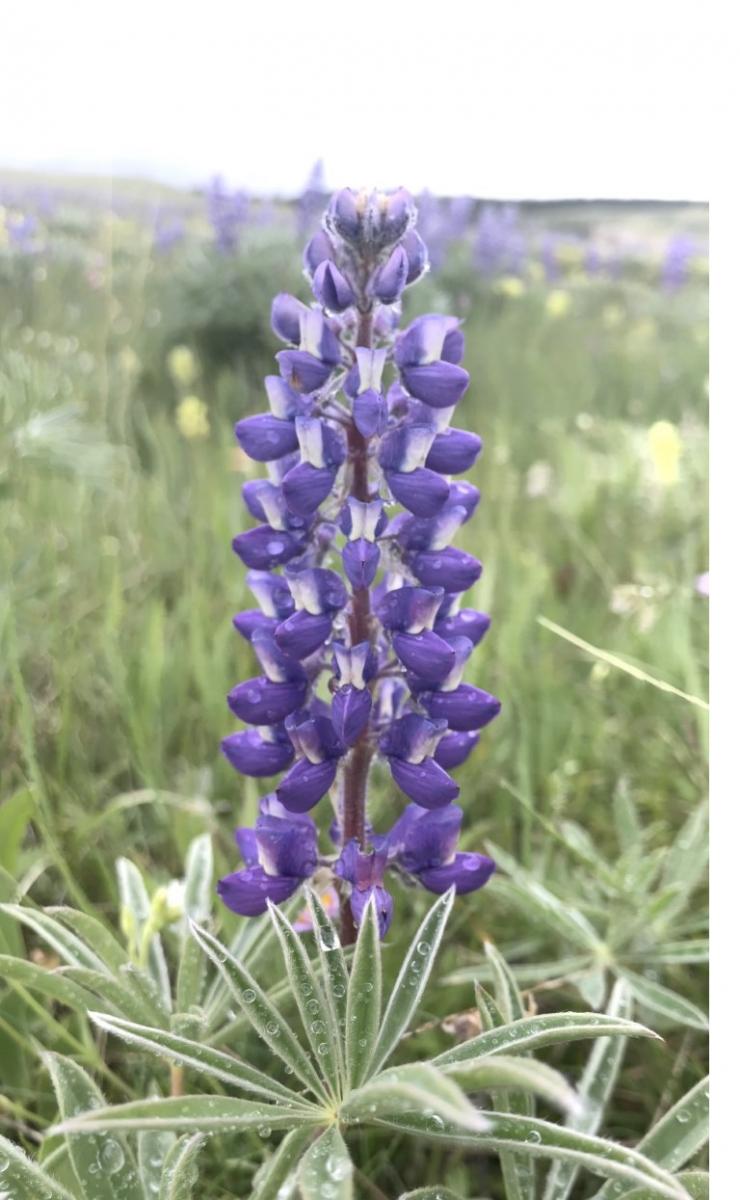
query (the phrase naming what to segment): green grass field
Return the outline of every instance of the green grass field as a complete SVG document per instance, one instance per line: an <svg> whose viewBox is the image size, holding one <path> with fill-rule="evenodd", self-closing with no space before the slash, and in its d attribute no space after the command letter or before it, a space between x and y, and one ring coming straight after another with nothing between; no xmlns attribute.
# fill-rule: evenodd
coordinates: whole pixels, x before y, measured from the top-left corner
<svg viewBox="0 0 740 1200"><path fill-rule="evenodd" d="M695 586L707 566L707 293L701 269L674 293L661 289L654 269L626 269L618 279L591 279L571 263L555 284L529 269L521 285L479 278L460 253L410 292L411 310L463 312L471 383L456 422L480 433L486 446L471 477L482 491L481 506L461 541L485 563L471 602L492 614L492 630L471 662L470 680L500 695L505 708L461 773L466 849L494 844L502 869L482 892L458 902L434 991L425 998L420 1043L444 1048L450 1037L433 1023L469 1008L486 938L496 942L540 1009L603 1005L614 959L592 960L570 936L564 912L583 914L608 946L620 942L629 969L701 1009L706 1002L703 957L658 956L645 932L653 921L667 945L705 935L707 600ZM210 248L198 217L182 245L157 256L146 220L85 211L71 202L48 221L44 251L23 255L0 245L0 801L0 858L4 898L76 906L116 924L115 858L123 853L138 865L152 889L182 875L186 846L200 833L212 834L218 875L237 866L231 828L254 817L260 788L236 776L219 754L219 739L234 729L224 693L251 673L250 649L231 628L231 615L247 605L242 571L229 542L246 525L238 489L249 465L234 449L232 421L263 406L260 381L278 347L269 328L270 297L283 287L305 288L290 220L246 231L239 255L227 258ZM706 1044L700 1023L638 995L640 1018L663 1034L666 1043L632 1044L603 1129L630 1143L706 1071ZM55 1114L36 1043L70 1052L69 1036L87 1045L84 1021L0 984L1 1124L25 1145ZM361 1154L381 1196L439 1180L440 1160L419 1147L388 1154L388 1140L367 1135ZM244 1149L233 1136L212 1154L199 1197L247 1196L243 1159L256 1164L264 1148L255 1136ZM445 1161L445 1182L465 1197L501 1196L499 1175L454 1152ZM609 215L660 242L685 219L678 211L638 210ZM370 805L380 828L399 808L390 777L378 767ZM427 899L399 891L390 958ZM193 437L178 405L189 394L207 405L207 424ZM197 365L192 379L174 378L168 353L186 345ZM573 1075L584 1058L568 1046L549 1059ZM612 657L585 650L541 622L540 617ZM573 221L599 224L604 214L580 205ZM555 915L531 890L533 880L557 899ZM125 1076L124 1051L115 1045L105 1061ZM18 952L31 955L40 941L28 932ZM694 208L686 218L701 232L707 214Z"/></svg>

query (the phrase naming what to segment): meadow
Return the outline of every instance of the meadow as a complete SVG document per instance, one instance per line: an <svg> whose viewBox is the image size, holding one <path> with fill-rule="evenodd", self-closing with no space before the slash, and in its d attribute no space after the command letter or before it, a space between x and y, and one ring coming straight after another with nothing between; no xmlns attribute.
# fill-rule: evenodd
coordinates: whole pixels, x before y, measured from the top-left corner
<svg viewBox="0 0 740 1200"><path fill-rule="evenodd" d="M706 211L698 206L526 205L517 210L427 199L419 214L434 269L409 292L409 312L452 312L464 317L471 386L460 409L485 446L470 478L482 491L480 509L460 540L486 567L471 602L494 620L468 678L502 697L504 710L458 775L466 818L463 849L488 848L500 867L484 890L459 900L404 1053L439 1053L482 1027L473 984L497 991L504 959L522 995L522 1014L606 1008L618 988L629 990L629 1011L663 1040L631 1039L599 1102L600 1133L631 1147L706 1074L707 466L707 336ZM246 525L239 486L254 468L235 446L233 421L264 408L261 382L279 348L269 325L270 299L281 289L309 298L299 251L321 208L316 184L296 205L255 200L212 187L207 198L131 184L101 195L90 181L51 184L3 177L0 228L0 900L31 909L63 905L102 927L130 950L137 934L120 914L121 895L141 926L208 837L215 878L236 868L232 827L252 823L263 787L237 777L219 753L219 739L236 728L223 697L254 665L230 618L246 604L243 573L229 542ZM4 1134L51 1164L50 1174L77 1196L64 1136L41 1137L59 1116L42 1047L87 1066L110 1103L170 1086L163 1067L94 1028L70 1000L41 980L69 961L59 934L7 910L0 914L0 1125ZM356 1132L357 1194L383 1199L442 1184L462 1198L592 1197L598 1186L586 1169L566 1180L536 1175L516 1193L498 1162L468 1148L428 1147L403 1132ZM274 1143L269 1129L214 1137L199 1152L199 1198L247 1197ZM391 980L429 897L398 888L396 921L382 954ZM250 950L264 986L283 1004L282 975L261 917ZM664 1167L693 1169L689 1195L700 1197L706 1156L700 1134ZM590 1047L563 1042L544 1058L577 1085ZM207 885L198 903L223 936L239 936L244 923L221 907ZM372 779L372 813L388 821L399 800L386 770ZM176 962L187 936L177 913L158 927L169 962ZM235 1045L268 1071L269 1056L239 1027ZM115 862L122 856L133 865L138 887ZM603 1195L627 1194L612 1180Z"/></svg>

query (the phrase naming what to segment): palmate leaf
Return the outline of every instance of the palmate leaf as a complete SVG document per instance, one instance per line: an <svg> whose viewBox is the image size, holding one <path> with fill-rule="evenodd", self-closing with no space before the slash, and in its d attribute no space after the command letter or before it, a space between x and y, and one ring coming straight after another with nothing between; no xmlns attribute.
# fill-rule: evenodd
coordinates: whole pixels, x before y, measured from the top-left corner
<svg viewBox="0 0 740 1200"><path fill-rule="evenodd" d="M204 1136L199 1133L178 1139L169 1151L163 1163L160 1189L155 1200L192 1200L197 1173L196 1156L204 1141Z"/></svg>
<svg viewBox="0 0 740 1200"><path fill-rule="evenodd" d="M554 1013L522 1018L504 1027L487 1031L442 1053L432 1060L437 1067L444 1067L495 1054L519 1053L549 1045L581 1039L590 1039L612 1034L627 1037L659 1037L655 1033L638 1023L603 1014L585 1012L581 1013Z"/></svg>
<svg viewBox="0 0 740 1200"><path fill-rule="evenodd" d="M422 921L403 962L387 1004L377 1037L368 1074L378 1072L408 1027L420 1002L436 958L455 896L454 886L437 900Z"/></svg>
<svg viewBox="0 0 740 1200"><path fill-rule="evenodd" d="M578 1093L582 1102L580 1112L571 1115L567 1122L568 1127L589 1134L595 1134L602 1124L605 1110L619 1075L627 1041L621 1036L611 1035L598 1038L594 1043L588 1060L578 1085ZM555 1161L552 1165L548 1177L543 1200L567 1200L575 1183L579 1169L573 1162ZM627 1019L631 1017L631 998L628 986L622 979L614 985L607 1010L607 1015Z"/></svg>
<svg viewBox="0 0 740 1200"><path fill-rule="evenodd" d="M299 1169L299 1183L302 1200L353 1200L353 1165L345 1143L336 1126L331 1126L311 1145L302 1158Z"/></svg>
<svg viewBox="0 0 740 1200"><path fill-rule="evenodd" d="M709 1099L708 1076L690 1089L653 1127L638 1144L637 1151L662 1167L675 1172L693 1157L706 1142L708 1137ZM615 1200L623 1193L608 1184L597 1193L593 1200Z"/></svg>
<svg viewBox="0 0 740 1200"><path fill-rule="evenodd" d="M627 982L637 1001L646 1009L653 1013L678 1024L703 1031L708 1031L708 1017L700 1008L671 989L621 967L620 972Z"/></svg>
<svg viewBox="0 0 740 1200"><path fill-rule="evenodd" d="M325 1101L329 1100L325 1087L306 1052L286 1020L249 973L211 933L191 922L191 931L193 936L224 977L233 996L258 1034L270 1048L316 1096Z"/></svg>
<svg viewBox="0 0 740 1200"><path fill-rule="evenodd" d="M577 1113L581 1111L581 1104L578 1096L560 1073L547 1065L526 1057L498 1055L456 1064L444 1069L444 1075L458 1083L464 1092L511 1090L527 1092L568 1113Z"/></svg>
<svg viewBox="0 0 740 1200"><path fill-rule="evenodd" d="M344 1076L343 1046L335 1010L315 972L303 943L284 914L276 906L269 904L269 911L284 960L286 973L305 1033L319 1072L325 1079L330 1092L337 1100L341 1092Z"/></svg>
<svg viewBox="0 0 740 1200"><path fill-rule="evenodd" d="M108 1132L92 1132L83 1136L66 1138L69 1156L83 1196L88 1200L146 1200L134 1158L124 1140ZM102 1095L84 1070L69 1058L47 1052L43 1057L50 1074L62 1120L86 1110L98 1108L105 1103Z"/></svg>
<svg viewBox="0 0 740 1200"><path fill-rule="evenodd" d="M0 1193L13 1200L63 1200L79 1200L65 1188L49 1176L44 1169L27 1156L17 1144L0 1135Z"/></svg>
<svg viewBox="0 0 740 1200"><path fill-rule="evenodd" d="M651 1188L655 1196L665 1197L669 1200L687 1200L688 1193L674 1177L642 1154L606 1140L579 1133L542 1120L492 1111L481 1114L489 1121L489 1131L485 1133L462 1132L459 1128L427 1117L408 1114L392 1118L377 1118L376 1124L457 1149L468 1148L477 1153L499 1154L504 1149L538 1158L560 1159L572 1162L596 1174L639 1187Z"/></svg>
<svg viewBox="0 0 740 1200"><path fill-rule="evenodd" d="M499 880L497 890L525 912L529 920L538 919L557 935L591 953L597 955L603 951L602 941L598 933L580 911L567 904L549 890L533 875L526 871L498 846L487 842L487 848L494 858L505 868L512 878Z"/></svg>
<svg viewBox="0 0 740 1200"><path fill-rule="evenodd" d="M270 1158L259 1170L253 1181L250 1200L278 1200L284 1194L281 1190L294 1170L309 1140L315 1132L309 1128L299 1128L286 1135Z"/></svg>
<svg viewBox="0 0 740 1200"><path fill-rule="evenodd" d="M490 1002L485 1005L485 1017L482 1011L482 1029L489 1029L527 1017L523 998L516 979L505 958L492 942L484 942L484 951L492 981L495 999L494 1003L500 1012L502 1020L498 1022L494 1020ZM507 1200L535 1200L536 1186L536 1163L532 1158L502 1150L500 1161ZM534 1100L530 1092L500 1092L495 1100L498 1110L522 1116L535 1116Z"/></svg>
<svg viewBox="0 0 740 1200"><path fill-rule="evenodd" d="M379 1026L382 998L382 975L379 934L375 902L372 898L363 911L357 941L355 947L349 984L346 1029L346 1051L349 1085L355 1087L364 1081L374 1049Z"/></svg>
<svg viewBox="0 0 740 1200"><path fill-rule="evenodd" d="M103 959L96 953L74 932L66 928L64 924L50 916L43 910L16 904L1 904L0 910L26 926L39 936L65 963L106 973L109 969Z"/></svg>
<svg viewBox="0 0 740 1200"><path fill-rule="evenodd" d="M232 1056L209 1046L169 1032L135 1023L96 1012L90 1012L90 1018L99 1028L158 1056L195 1070L251 1094L285 1103L297 1102L295 1094L278 1081Z"/></svg>
<svg viewBox="0 0 740 1200"><path fill-rule="evenodd" d="M351 1121L371 1121L380 1116L410 1112L425 1113L431 1119L442 1119L458 1129L480 1131L487 1129L488 1125L478 1109L472 1105L456 1082L425 1062L388 1069L368 1080L346 1098L340 1110L340 1116Z"/></svg>
<svg viewBox="0 0 740 1200"><path fill-rule="evenodd" d="M181 1132L220 1133L259 1128L290 1129L303 1125L316 1125L318 1112L301 1105L273 1104L219 1096L188 1095L190 1096L145 1099L115 1106L99 1108L65 1120L50 1130L50 1134L73 1134L114 1130L118 1131L155 1129Z"/></svg>

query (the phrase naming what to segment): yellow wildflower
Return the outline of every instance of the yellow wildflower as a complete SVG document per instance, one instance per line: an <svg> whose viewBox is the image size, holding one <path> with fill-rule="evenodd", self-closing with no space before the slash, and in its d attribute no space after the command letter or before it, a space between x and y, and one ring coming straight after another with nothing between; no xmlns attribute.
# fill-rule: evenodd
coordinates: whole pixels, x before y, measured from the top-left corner
<svg viewBox="0 0 740 1200"><path fill-rule="evenodd" d="M176 417L178 428L183 437L189 440L193 440L208 437L210 430L207 405L196 395L187 395L179 402L176 412Z"/></svg>
<svg viewBox="0 0 740 1200"><path fill-rule="evenodd" d="M548 294L545 303L545 309L548 316L557 319L567 314L572 306L572 298L569 293L561 289L555 289Z"/></svg>
<svg viewBox="0 0 740 1200"><path fill-rule="evenodd" d="M188 346L178 345L171 349L167 356L167 368L174 383L185 388L192 386L198 376L198 364L195 356Z"/></svg>
<svg viewBox="0 0 740 1200"><path fill-rule="evenodd" d="M648 435L648 448L653 467L658 481L661 485L670 486L676 483L679 477L679 463L682 452L682 440L678 429L670 421L658 421L649 428Z"/></svg>
<svg viewBox="0 0 740 1200"><path fill-rule="evenodd" d="M505 276L498 282L498 290L504 295L511 298L516 298L520 297L524 294L525 288L523 281L518 276Z"/></svg>
<svg viewBox="0 0 740 1200"><path fill-rule="evenodd" d="M120 351L118 355L118 364L122 372L127 375L134 376L138 374L141 365L139 357L134 349L130 346L126 345Z"/></svg>

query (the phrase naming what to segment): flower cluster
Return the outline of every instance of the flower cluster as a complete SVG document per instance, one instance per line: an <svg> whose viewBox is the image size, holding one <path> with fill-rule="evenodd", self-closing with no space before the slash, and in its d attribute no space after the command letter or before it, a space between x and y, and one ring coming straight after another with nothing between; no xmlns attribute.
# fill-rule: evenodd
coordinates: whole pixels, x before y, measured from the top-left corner
<svg viewBox="0 0 740 1200"><path fill-rule="evenodd" d="M263 799L255 828L236 832L245 867L219 883L220 896L235 911L249 916L285 899L320 868L331 867L343 900L343 934L348 941L368 899L373 896L385 931L393 905L383 882L388 867L436 893L455 883L460 893L480 887L495 868L489 858L456 852L462 816L453 772L476 746L481 728L499 714L500 702L488 693L462 681L465 663L490 624L487 615L463 606L463 595L481 575L481 562L450 543L476 510L480 492L458 477L473 465L482 447L478 436L452 425L456 407L468 387L463 333L455 317L430 313L399 330L401 293L427 270L427 249L414 227L416 212L408 192L358 193L346 189L333 196L323 224L305 248L304 265L315 303L281 293L272 304L272 328L286 346L277 355L279 373L265 379L269 411L238 422L235 435L246 454L267 466L267 478L244 483L243 499L256 524L233 540L258 606L237 614L233 624L253 649L261 673L234 687L227 700L236 717L250 727L223 739L222 750L236 770L253 777L282 776L274 792ZM366 795L371 764L379 757L409 804L388 834L376 834L368 819ZM332 836L339 853L321 858L311 810L329 794L333 808Z"/></svg>

